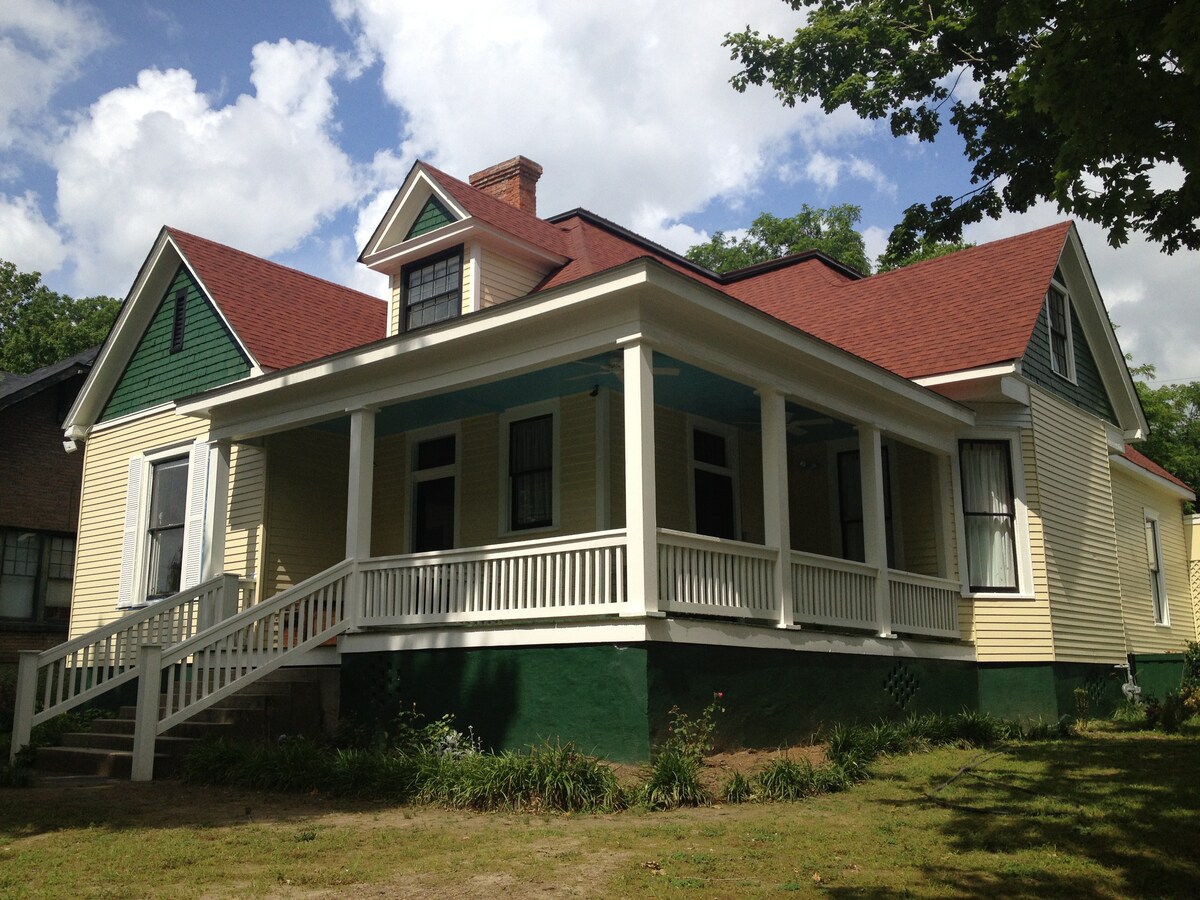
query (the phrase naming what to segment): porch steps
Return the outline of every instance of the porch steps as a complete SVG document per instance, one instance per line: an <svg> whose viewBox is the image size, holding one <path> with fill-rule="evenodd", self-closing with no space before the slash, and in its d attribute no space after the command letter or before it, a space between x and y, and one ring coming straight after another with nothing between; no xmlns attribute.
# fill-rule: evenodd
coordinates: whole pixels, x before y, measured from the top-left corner
<svg viewBox="0 0 1200 900"><path fill-rule="evenodd" d="M170 729L155 740L155 777L171 777L179 772L182 760L197 741L216 738L252 742L271 740L282 734L317 734L331 723L321 693L328 695L328 674L322 676L302 668L276 671ZM92 722L90 731L63 734L59 746L37 748L35 767L39 772L126 778L131 775L135 717L135 706L121 706L115 718L100 718Z"/></svg>

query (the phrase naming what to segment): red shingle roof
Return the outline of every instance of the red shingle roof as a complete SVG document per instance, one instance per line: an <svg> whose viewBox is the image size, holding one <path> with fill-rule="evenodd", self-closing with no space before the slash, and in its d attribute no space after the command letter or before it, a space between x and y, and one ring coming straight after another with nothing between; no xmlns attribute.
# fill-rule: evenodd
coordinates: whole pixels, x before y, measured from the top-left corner
<svg viewBox="0 0 1200 900"><path fill-rule="evenodd" d="M378 340L386 336L386 303L377 298L169 227L166 231L236 333L263 368L273 370L287 368Z"/></svg>
<svg viewBox="0 0 1200 900"><path fill-rule="evenodd" d="M1122 454L1125 459L1143 469L1180 487L1186 490L1193 490L1190 486L1151 460L1131 445L1127 444Z"/></svg>
<svg viewBox="0 0 1200 900"><path fill-rule="evenodd" d="M1071 225L1066 222L857 281L836 279L831 271L812 270L800 278L790 268L731 284L726 288L731 294L780 319L909 379L971 369L1018 359L1026 348Z"/></svg>

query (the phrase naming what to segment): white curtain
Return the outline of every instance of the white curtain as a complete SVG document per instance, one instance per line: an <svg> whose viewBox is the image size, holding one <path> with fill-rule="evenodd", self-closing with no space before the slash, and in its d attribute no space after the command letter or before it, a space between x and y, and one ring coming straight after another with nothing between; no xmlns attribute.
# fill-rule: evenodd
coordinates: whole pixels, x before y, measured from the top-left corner
<svg viewBox="0 0 1200 900"><path fill-rule="evenodd" d="M963 498L969 574L971 586L978 589L1015 590L1017 585L1014 522L1014 515L1008 445L1000 442L964 442L961 447L963 482Z"/></svg>

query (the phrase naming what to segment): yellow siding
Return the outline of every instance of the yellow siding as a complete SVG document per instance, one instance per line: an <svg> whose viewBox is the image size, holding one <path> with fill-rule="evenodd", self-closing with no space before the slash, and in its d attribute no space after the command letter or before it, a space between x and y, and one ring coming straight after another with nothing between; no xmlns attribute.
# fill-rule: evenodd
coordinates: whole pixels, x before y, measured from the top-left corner
<svg viewBox="0 0 1200 900"><path fill-rule="evenodd" d="M687 418L682 412L662 407L655 407L655 444L656 464L655 468L657 517L658 527L690 532L692 519L689 496L687 446Z"/></svg>
<svg viewBox="0 0 1200 900"><path fill-rule="evenodd" d="M1035 599L974 599L963 603L971 605L977 657L981 662L1050 660L1054 658L1054 634L1051 623L1041 494L1038 483L1038 457L1032 432L1021 431L1021 462L1025 482L1031 559L1032 563Z"/></svg>
<svg viewBox="0 0 1200 900"><path fill-rule="evenodd" d="M831 460L825 443L790 443L788 453L789 512L792 549L829 556L836 556L837 552L833 541L835 530L835 513L831 506L830 478L836 478L836 471L830 472Z"/></svg>
<svg viewBox="0 0 1200 900"><path fill-rule="evenodd" d="M223 571L237 574L258 580L263 548L263 530L266 484L266 455L263 448L248 444L236 444L231 447L230 462L228 513Z"/></svg>
<svg viewBox="0 0 1200 900"><path fill-rule="evenodd" d="M460 485L459 532L461 544L468 547L497 542L500 517L499 471L499 416L492 414L462 421L462 443L460 469Z"/></svg>
<svg viewBox="0 0 1200 900"><path fill-rule="evenodd" d="M404 434L380 437L376 442L375 449L374 485L372 513L372 556L398 555L408 550L405 527L408 517L406 494L407 460L407 442Z"/></svg>
<svg viewBox="0 0 1200 900"><path fill-rule="evenodd" d="M1060 661L1095 662L1120 662L1125 652L1108 445L1101 422L1037 389L1031 389L1031 407L1046 552L1046 574L1056 657Z"/></svg>
<svg viewBox="0 0 1200 900"><path fill-rule="evenodd" d="M765 543L765 530L763 500L762 445L760 434L756 431L738 430L738 479L740 499L741 539L748 542L761 544Z"/></svg>
<svg viewBox="0 0 1200 900"><path fill-rule="evenodd" d="M1128 651L1140 653L1179 651L1185 641L1194 640L1196 635L1195 614L1189 584L1189 567L1179 500L1168 492L1156 490L1142 479L1114 467L1112 471L1115 507L1118 559L1120 564L1123 609ZM1167 596L1170 626L1155 626L1147 558L1144 522L1147 508L1157 514L1164 576Z"/></svg>
<svg viewBox="0 0 1200 900"><path fill-rule="evenodd" d="M139 453L188 443L206 433L207 422L180 417L170 410L97 431L84 446L84 467L70 627L71 635L77 636L115 619L120 615L116 607L122 555L123 531L129 459Z"/></svg>
<svg viewBox="0 0 1200 900"><path fill-rule="evenodd" d="M595 405L600 399L590 397L586 392L565 398L560 401L559 506L559 532L565 534L594 532L596 518Z"/></svg>
<svg viewBox="0 0 1200 900"><path fill-rule="evenodd" d="M464 248L462 264L461 287L461 300L460 311L463 315L472 311L471 302L474 267L471 260L471 246Z"/></svg>
<svg viewBox="0 0 1200 900"><path fill-rule="evenodd" d="M531 267L502 256L491 250L483 250L481 256L481 307L485 308L527 295L545 276L545 270Z"/></svg>
<svg viewBox="0 0 1200 900"><path fill-rule="evenodd" d="M940 498L936 495L934 477L937 460L933 455L904 444L891 444L889 451L892 463L891 469L895 505L894 515L899 512L903 566L906 571L933 576L939 575L936 529L940 528L939 511Z"/></svg>
<svg viewBox="0 0 1200 900"><path fill-rule="evenodd" d="M340 435L308 429L268 437L267 447L270 463L263 596L267 598L321 571L345 558L345 530L349 453L348 439Z"/></svg>
<svg viewBox="0 0 1200 900"><path fill-rule="evenodd" d="M391 276L391 296L390 313L387 333L389 337L399 334L401 330L400 326L401 318L401 283L399 274Z"/></svg>

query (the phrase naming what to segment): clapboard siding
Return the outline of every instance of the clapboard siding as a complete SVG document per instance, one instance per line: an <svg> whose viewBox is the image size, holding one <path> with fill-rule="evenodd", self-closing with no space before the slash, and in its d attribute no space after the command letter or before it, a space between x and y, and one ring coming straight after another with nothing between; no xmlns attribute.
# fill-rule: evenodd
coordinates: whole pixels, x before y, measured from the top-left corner
<svg viewBox="0 0 1200 900"><path fill-rule="evenodd" d="M1196 638L1195 614L1190 594L1187 559L1179 499L1167 491L1156 490L1146 481L1114 466L1112 471L1116 521L1117 549L1120 568L1124 622L1129 652L1141 653L1178 651L1184 642ZM1155 626L1153 601L1150 586L1144 521L1147 509L1157 514L1163 571L1171 626Z"/></svg>
<svg viewBox="0 0 1200 900"><path fill-rule="evenodd" d="M1033 382L1082 409L1115 424L1116 419L1094 357L1088 344L1073 304L1070 305L1072 351L1075 365L1075 379L1074 384L1052 371L1046 308L1044 304L1021 363L1022 374Z"/></svg>
<svg viewBox="0 0 1200 900"><path fill-rule="evenodd" d="M215 309L186 268L181 266L129 361L101 415L101 421L107 421L246 377L251 365ZM171 353L176 291L186 291L186 312L182 350Z"/></svg>
<svg viewBox="0 0 1200 900"><path fill-rule="evenodd" d="M481 255L481 307L485 308L527 295L545 276L547 270L532 267L500 255L494 251L485 249Z"/></svg>
<svg viewBox="0 0 1200 900"><path fill-rule="evenodd" d="M1021 433L1019 463L1022 467L1026 490L1027 517L1033 575L1033 599L1004 598L992 599L976 598L963 603L971 605L977 658L982 662L1003 661L1041 661L1054 659L1054 639L1048 593L1046 540L1042 507L1043 500L1038 481L1039 472L1036 448L1032 432L1024 429Z"/></svg>
<svg viewBox="0 0 1200 900"><path fill-rule="evenodd" d="M258 580L260 575L266 494L266 453L262 447L246 444L236 444L231 447L226 539L223 571Z"/></svg>
<svg viewBox="0 0 1200 900"><path fill-rule="evenodd" d="M192 441L206 432L207 423L177 416L172 410L165 410L96 431L84 445L84 467L71 616L71 635L78 636L120 616L116 607L122 555L122 525L125 510L129 461L132 457L145 452L179 445L183 453Z"/></svg>
<svg viewBox="0 0 1200 900"><path fill-rule="evenodd" d="M892 443L889 450L894 507L893 518L899 525L903 567L906 571L933 576L940 576L937 531L941 526L939 513L942 500L936 492L936 477L938 461L933 455L902 443Z"/></svg>
<svg viewBox="0 0 1200 900"><path fill-rule="evenodd" d="M406 526L409 515L406 487L408 471L407 451L408 443L404 434L398 434L378 438L375 445L375 463L373 481L372 516L372 556L396 555L408 551Z"/></svg>
<svg viewBox="0 0 1200 900"><path fill-rule="evenodd" d="M1057 660L1063 661L1096 662L1119 662L1125 653L1108 445L1101 422L1043 390L1031 389L1031 409L1046 552L1046 577Z"/></svg>

